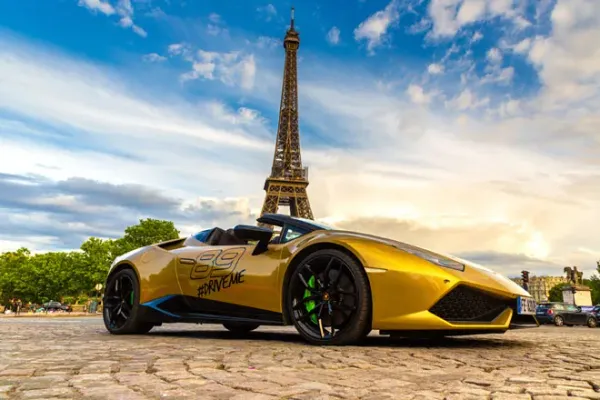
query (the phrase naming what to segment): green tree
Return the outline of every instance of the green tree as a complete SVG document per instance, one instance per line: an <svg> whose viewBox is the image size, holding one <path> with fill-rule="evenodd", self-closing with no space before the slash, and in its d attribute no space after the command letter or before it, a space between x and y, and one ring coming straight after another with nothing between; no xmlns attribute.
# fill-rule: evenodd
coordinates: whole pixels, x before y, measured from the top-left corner
<svg viewBox="0 0 600 400"><path fill-rule="evenodd" d="M26 294L26 281L22 278L26 278L26 266L31 252L25 248L21 248L13 252L5 252L0 255L0 288L1 300L5 305L10 298L22 296Z"/></svg>
<svg viewBox="0 0 600 400"><path fill-rule="evenodd" d="M547 299L551 302L561 302L563 301L562 290L565 286L569 286L568 285L567 283L561 283L552 287L549 292L549 299Z"/></svg>
<svg viewBox="0 0 600 400"><path fill-rule="evenodd" d="M82 252L80 259L78 260L82 265L78 268L79 276L78 280L82 286L79 291L89 291L98 283L102 283L105 279L111 264L115 258L114 253L115 245L113 240L103 240L95 237L91 237L83 243L80 248Z"/></svg>
<svg viewBox="0 0 600 400"><path fill-rule="evenodd" d="M52 252L32 255L28 249L24 248L0 254L0 304L7 304L8 300L15 297L27 302L42 303L52 300L60 300L66 296L81 298L93 291L95 284L104 282L111 264L116 257L137 248L179 237L179 232L175 227L173 222L153 219L146 219L125 229L124 237L114 240L105 240L94 237L90 237L83 243L78 251L64 252Z"/></svg>
<svg viewBox="0 0 600 400"><path fill-rule="evenodd" d="M175 227L174 223L170 221L151 219L151 218L140 220L138 224L126 228L125 233L123 237L115 241L114 251L115 256L119 256L137 248L169 240L178 238L180 233Z"/></svg>

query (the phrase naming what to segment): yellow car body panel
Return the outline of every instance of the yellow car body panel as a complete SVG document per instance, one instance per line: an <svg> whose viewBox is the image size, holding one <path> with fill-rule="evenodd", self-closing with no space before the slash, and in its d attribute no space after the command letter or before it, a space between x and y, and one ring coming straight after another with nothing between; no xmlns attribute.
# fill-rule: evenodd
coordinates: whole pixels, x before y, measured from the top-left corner
<svg viewBox="0 0 600 400"><path fill-rule="evenodd" d="M482 322L453 322L436 315L429 310L457 287L469 287L499 298L515 302L518 297L531 298L530 294L511 280L488 269L451 256L443 255L388 239L358 233L332 230L315 230L283 244L269 244L262 252L255 254L256 243L240 245L208 245L191 237L179 239L138 249L115 260L109 274L122 267L131 267L136 271L140 286L140 304L156 309L173 318L165 322L189 320L193 315L202 320L222 322L228 318L251 318L266 324L290 324L284 305L287 276L304 256L322 248L340 248L358 261L368 277L371 300L371 327L376 331L482 331L491 330L500 332L509 329L516 309L507 307L490 320ZM463 271L438 265L418 255L421 251L464 264ZM181 301L167 310L158 307L159 301L180 297ZM178 314L177 307L190 311L184 316ZM537 327L537 322L532 315L532 324Z"/></svg>

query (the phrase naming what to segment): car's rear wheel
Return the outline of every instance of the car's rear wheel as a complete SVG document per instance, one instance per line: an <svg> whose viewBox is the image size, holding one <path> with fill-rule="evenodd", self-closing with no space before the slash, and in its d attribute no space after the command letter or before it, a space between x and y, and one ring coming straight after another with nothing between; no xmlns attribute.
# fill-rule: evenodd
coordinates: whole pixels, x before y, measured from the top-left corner
<svg viewBox="0 0 600 400"><path fill-rule="evenodd" d="M587 320L587 326L591 328L596 328L598 324L598 323L596 319L597 318L591 317Z"/></svg>
<svg viewBox="0 0 600 400"><path fill-rule="evenodd" d="M363 339L371 330L371 293L366 273L360 264L344 252L334 249L322 249L303 259L291 275L286 291L286 302L287 312L301 336L310 343L322 345L342 345L355 343Z"/></svg>
<svg viewBox="0 0 600 400"><path fill-rule="evenodd" d="M557 326L562 326L564 325L564 321L563 317L559 316L556 316L554 319L554 324Z"/></svg>
<svg viewBox="0 0 600 400"><path fill-rule="evenodd" d="M103 304L103 318L105 326L110 333L115 334L139 334L146 333L152 329L153 323L144 322L139 315L139 301L140 297L139 288L139 283L135 272L130 269L122 269L109 277L106 286Z"/></svg>
<svg viewBox="0 0 600 400"><path fill-rule="evenodd" d="M235 322L227 322L229 323L224 323L223 326L228 330L234 333L239 334L244 334L252 331L256 329L261 325L253 323Z"/></svg>

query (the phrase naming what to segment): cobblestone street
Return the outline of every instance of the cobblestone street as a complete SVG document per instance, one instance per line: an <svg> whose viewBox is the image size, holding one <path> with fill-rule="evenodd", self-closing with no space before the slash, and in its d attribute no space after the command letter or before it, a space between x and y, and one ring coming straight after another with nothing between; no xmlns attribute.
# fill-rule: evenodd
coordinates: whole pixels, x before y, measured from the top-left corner
<svg viewBox="0 0 600 400"><path fill-rule="evenodd" d="M34 318L0 317L0 399L51 399L55 398L90 399L328 399L511 399L600 399L600 330L583 327L548 327L510 332L504 335L476 336L439 341L391 340L374 332L363 346L319 348L305 344L293 329L262 328L239 340L216 325L164 325L143 336L111 336L105 331L101 318Z"/></svg>

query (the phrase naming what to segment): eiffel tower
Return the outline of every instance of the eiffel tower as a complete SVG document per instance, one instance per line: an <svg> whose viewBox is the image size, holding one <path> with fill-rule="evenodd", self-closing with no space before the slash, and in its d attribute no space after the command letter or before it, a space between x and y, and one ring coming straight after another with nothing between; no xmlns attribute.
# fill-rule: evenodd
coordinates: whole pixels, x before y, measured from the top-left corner
<svg viewBox="0 0 600 400"><path fill-rule="evenodd" d="M284 40L285 58L282 91L277 135L271 175L266 179L264 187L266 194L262 209L261 216L266 213L277 213L280 206L289 206L291 216L314 220L306 190L308 183L308 168L303 168L301 160L299 135L298 114L297 56L297 52L300 43L299 34L294 27L294 8L292 8L290 27L287 31Z"/></svg>

